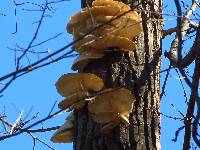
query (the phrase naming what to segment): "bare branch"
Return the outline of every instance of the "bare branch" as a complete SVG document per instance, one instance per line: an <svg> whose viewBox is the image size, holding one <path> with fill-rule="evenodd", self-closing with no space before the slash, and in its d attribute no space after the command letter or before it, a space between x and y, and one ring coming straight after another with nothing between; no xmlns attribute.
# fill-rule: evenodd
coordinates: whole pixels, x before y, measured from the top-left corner
<svg viewBox="0 0 200 150"><path fill-rule="evenodd" d="M187 58L183 64L182 59L182 54L181 56L182 47L182 39L186 34L187 31L190 27L189 18L192 13L196 8L198 5L198 1L195 0L191 6L186 12L183 17L181 21L180 18L177 18L177 26L179 30L180 31L176 34L176 38L173 41L171 45L170 52L165 52L165 56L169 59L172 64L173 65L177 67L183 67L187 66L194 60L193 55L189 55L185 57ZM181 11L180 5L178 1L179 0L175 0L175 1L177 8L177 13L179 14L183 13ZM188 54L195 54L192 52Z"/></svg>
<svg viewBox="0 0 200 150"><path fill-rule="evenodd" d="M16 120L14 124L13 124L11 129L9 133L11 136L13 134L15 129L17 125L20 121L22 117L23 111L24 110L22 110L19 116Z"/></svg>

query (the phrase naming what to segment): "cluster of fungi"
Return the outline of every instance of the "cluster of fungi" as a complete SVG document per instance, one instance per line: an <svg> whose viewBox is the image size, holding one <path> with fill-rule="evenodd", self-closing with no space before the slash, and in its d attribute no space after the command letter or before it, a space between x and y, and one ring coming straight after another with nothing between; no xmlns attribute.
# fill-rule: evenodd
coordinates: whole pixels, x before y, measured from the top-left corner
<svg viewBox="0 0 200 150"><path fill-rule="evenodd" d="M136 50L136 44L131 40L141 32L140 18L137 12L131 10L129 6L121 2L110 0L94 0L91 7L83 8L80 12L70 17L70 21L67 26L67 31L73 35L75 40L76 40L89 32L93 29L96 29L74 44L72 48L79 53L79 55L74 62L72 66L73 71L78 69L79 73L75 73L63 75L56 83L56 88L61 96L66 98L58 104L59 109L67 110L80 109L86 106L94 121L95 122L101 124L101 133L104 134L108 133L121 122L128 126L129 124L129 115L132 111L133 107L133 95L127 88L105 88L103 80L94 74L90 73L81 73L82 69L88 65L88 63L96 59L100 59L106 55L106 49L111 48L117 48L124 52ZM56 143L63 143L72 142L74 137L74 131L75 127L74 120L74 115L72 112L67 118L63 126L60 127L52 137L51 140Z"/></svg>

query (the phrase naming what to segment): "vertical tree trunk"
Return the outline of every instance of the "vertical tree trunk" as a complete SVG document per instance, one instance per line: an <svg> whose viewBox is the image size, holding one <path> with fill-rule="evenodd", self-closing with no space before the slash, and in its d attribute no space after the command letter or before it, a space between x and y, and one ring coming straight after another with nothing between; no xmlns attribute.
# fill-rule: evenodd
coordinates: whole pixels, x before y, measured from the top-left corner
<svg viewBox="0 0 200 150"><path fill-rule="evenodd" d="M108 134L102 135L99 130L101 125L94 123L86 107L75 111L76 121L77 126L75 135L74 146L75 150L160 150L160 86L160 76L159 76L161 60L161 36L162 25L160 21L162 10L162 0L125 0L124 3L129 4L132 8L136 8L141 11L142 23L143 31L138 38L133 40L137 43L138 49L134 52L127 53L117 52L111 52L105 55L105 57L99 60L91 62L84 70L84 72L92 72L103 78L106 87L113 87L124 86L133 92L135 96L134 103L135 108L129 118L131 125L127 128L125 125L121 124ZM82 0L82 7L85 7L85 0Z"/></svg>

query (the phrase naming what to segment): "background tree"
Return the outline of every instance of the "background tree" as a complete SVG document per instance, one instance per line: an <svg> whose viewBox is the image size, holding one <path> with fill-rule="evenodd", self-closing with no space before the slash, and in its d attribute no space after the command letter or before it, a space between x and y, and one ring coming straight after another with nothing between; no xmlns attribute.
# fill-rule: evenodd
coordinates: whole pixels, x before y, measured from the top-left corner
<svg viewBox="0 0 200 150"><path fill-rule="evenodd" d="M98 131L99 126L92 122L91 118L85 108L75 113L82 119L78 122L77 137L75 141L75 149L98 149L102 148L113 149L159 149L160 137L160 114L166 119L172 118L175 123L180 125L175 133L174 141L181 141L180 131L185 129L183 146L182 150L192 148L193 144L199 145L198 134L199 107L198 100L199 62L198 46L199 34L198 30L199 10L199 4L194 1L182 1L174 0L175 8L168 6L164 5L164 10L168 8L171 12L162 13L162 1L139 0L137 1L124 1L140 13L143 19L142 21L143 33L137 38L133 40L137 42L138 48L136 52L129 55L124 53L109 53L100 61L91 62L84 72L93 72L103 77L106 83L106 87L110 87L125 86L133 92L135 96L134 104L136 108L130 117L131 127L128 129L122 124L111 133L106 136L102 136ZM4 69L4 73L0 72L1 91L1 98L2 102L0 119L2 124L0 139L2 144L13 137L22 133L29 136L33 139L33 149L37 148L37 141L53 149L48 142L44 142L37 133L46 132L42 135L52 136L45 131L54 130L58 128L59 121L63 123L64 117L55 121L52 118L63 112L59 110L54 113L55 101L50 104L45 100L45 107L49 109L46 115L39 115L35 109L25 110L18 109L20 100L16 106L13 104L16 111L10 111L10 105L6 104L12 98L16 101L18 99L13 97L16 93L12 93L10 97L6 98L9 93L9 89L14 89L15 85L21 80L20 84L26 81L22 92L16 91L22 95L34 94L31 96L42 95L41 100L50 99L49 95L55 91L55 88L50 92L44 96L48 88L53 86L58 77L65 73L66 63L56 65L53 63L65 58L69 58L77 54L70 50L65 50L74 43L63 45L69 37L65 37L60 31L65 32L66 19L61 27L59 26L61 19L54 21L52 15L58 14L65 15L59 9L70 7L70 4L75 2L66 2L63 0L58 1L28 2L13 1L10 5L14 7L9 15L4 9L0 9L2 22L7 21L5 18L9 18L11 13L17 20L12 22L11 27L7 25L0 29L2 34L14 41L15 45L8 45L6 52L1 50L1 55L4 59L0 63ZM184 95L179 102L177 97L172 103L173 107L169 110L176 112L173 114L160 112L160 103L159 92L163 99L170 101L170 93ZM165 53L169 65L168 69L160 71L161 43L161 38L164 38L164 46L171 51ZM165 19L171 19L174 15L177 22L175 27L170 24L166 30L162 30L162 14ZM34 71L45 66L52 66L53 66L44 77L44 72L39 76ZM28 85L30 81L30 75L25 75L31 72L37 80L36 87L33 89ZM159 73L167 72L163 81L162 92L159 91ZM179 79L181 84L176 90L179 92L174 93L170 89L170 82L179 83ZM49 75L51 71L51 76L56 75L47 82L48 86L41 86ZM14 68L10 61L10 52L14 53ZM12 30L8 36L5 32L7 28ZM26 105L23 101L20 106L25 109ZM36 101L31 100L34 102L29 101L32 105L36 105ZM165 123L162 128L166 128L170 125ZM30 22L27 23L23 22L27 17ZM175 32L175 39L169 47L173 38ZM193 47L189 48L188 43L191 45L193 41ZM170 39L165 36L173 34ZM82 1L82 6L85 6L85 1ZM181 117L175 117L178 112ZM10 6L4 3L1 6ZM41 87L45 87L40 89L41 93L37 90ZM27 102L31 97L26 97ZM191 64L195 59L195 65ZM17 114L13 118L13 112ZM21 39L22 35L27 38ZM190 99L186 97L191 94ZM44 34L49 34L48 38ZM100 66L97 70L95 66ZM194 71L193 79L192 77L193 69ZM174 76L175 72L179 75ZM182 69L188 66L188 69ZM170 134L173 136L173 130ZM53 31L50 36L49 32ZM32 28L29 27L33 23ZM14 69L14 72L9 71ZM105 72L103 75L102 70ZM70 13L67 18L71 15Z"/></svg>

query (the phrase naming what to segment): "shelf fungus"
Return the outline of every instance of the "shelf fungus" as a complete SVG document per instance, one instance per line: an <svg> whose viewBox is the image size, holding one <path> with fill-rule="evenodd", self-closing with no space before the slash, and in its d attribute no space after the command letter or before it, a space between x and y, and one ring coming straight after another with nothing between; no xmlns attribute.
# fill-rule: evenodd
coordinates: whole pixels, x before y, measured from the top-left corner
<svg viewBox="0 0 200 150"><path fill-rule="evenodd" d="M71 69L76 70L82 71L80 70L85 67L88 63L94 59L101 58L103 53L109 48L117 48L121 51L132 51L136 49L136 44L131 40L136 36L140 34L142 30L141 23L141 19L137 12L132 10L129 6L121 2L112 0L96 0L92 2L92 6L84 8L79 12L71 16L69 23L67 25L67 32L73 35L75 40L80 39L79 41L75 42L72 48L79 53L82 53L86 51L94 51L92 52L87 52L90 53L90 57L84 54L80 54L80 56L76 59Z"/></svg>
<svg viewBox="0 0 200 150"><path fill-rule="evenodd" d="M92 36L84 38L84 39L79 42L75 43L73 47L77 51L79 52L88 50L89 49L100 50L98 51L103 52L108 48L119 48L125 51L130 51L136 48L136 44L129 39L124 37L109 35L108 36L98 37L92 37Z"/></svg>
<svg viewBox="0 0 200 150"><path fill-rule="evenodd" d="M100 131L102 131L100 132L104 134L108 133L114 128L122 121L123 122L124 122L128 127L130 123L129 122L128 118L129 116L118 115L118 118L108 123L104 124Z"/></svg>
<svg viewBox="0 0 200 150"><path fill-rule="evenodd" d="M61 102L59 103L59 107L62 109L66 109L71 107L76 109L80 109L81 108L85 105L85 101L84 98L90 95L90 92L95 92L99 91L103 88L104 84L101 78L91 73L78 73L74 74L68 74L64 75L57 81L56 86L56 87L58 91L65 99Z"/></svg>
<svg viewBox="0 0 200 150"><path fill-rule="evenodd" d="M72 33L75 39L77 39L79 38L90 31L95 28L95 30L91 33L88 35L92 35L97 37L100 36L112 35L117 36L123 37L127 38L131 40L136 36L140 34L142 30L140 22L140 18L137 14L136 12L130 12L124 16L119 17L113 16L106 16L100 15L96 17L91 20L91 19L86 20L86 21L75 28L74 28ZM101 24L105 24L101 26L100 27ZM94 25L95 22L95 27Z"/></svg>
<svg viewBox="0 0 200 150"><path fill-rule="evenodd" d="M94 7L89 7L83 8L80 12L75 14L76 15L71 16L70 21L67 26L67 30L69 33L73 33L73 30L80 25L80 24L85 23L86 20L88 19L92 19L99 15L110 16L114 16L121 13L122 14L123 12L121 11L119 6L92 6Z"/></svg>
<svg viewBox="0 0 200 150"><path fill-rule="evenodd" d="M79 109L85 106L86 102L85 100L84 102L84 97L89 96L89 93L87 92L78 92L74 94L73 94L69 96L68 96L58 104L58 107L63 110L70 108Z"/></svg>
<svg viewBox="0 0 200 150"><path fill-rule="evenodd" d="M120 88L120 89L113 90L111 89L107 89L105 93L103 94L98 95L96 98L88 103L88 109L89 111L92 115L94 121L98 123L104 124L103 128L102 129L102 133L106 133L108 129L110 130L116 126L121 122L125 123L128 127L129 123L128 117L131 112L133 108L133 97L132 93L128 90L124 88Z"/></svg>
<svg viewBox="0 0 200 150"><path fill-rule="evenodd" d="M75 60L73 63L72 68L72 70L78 70L80 71L87 66L90 61L93 60L101 58L104 56L104 53L94 50L89 50L91 51L85 51L80 53L80 54Z"/></svg>
<svg viewBox="0 0 200 150"><path fill-rule="evenodd" d="M68 143L73 142L74 134L74 128L75 128L73 123L74 119L73 113L71 113L67 118L65 123L55 132L51 138L51 141L55 143Z"/></svg>
<svg viewBox="0 0 200 150"><path fill-rule="evenodd" d="M140 34L142 30L141 27L140 22L140 18L136 12L130 12L124 16L118 17L120 18L114 19L117 17L113 16L102 16L102 15L95 18L95 21L98 23L102 23L107 24L105 23L109 22L107 28L104 28L110 31L113 35L127 38L131 40L136 36ZM107 34L107 32L105 29L106 32L100 31L104 33L102 34ZM96 33L98 31L97 29ZM112 20L114 21L111 21Z"/></svg>

